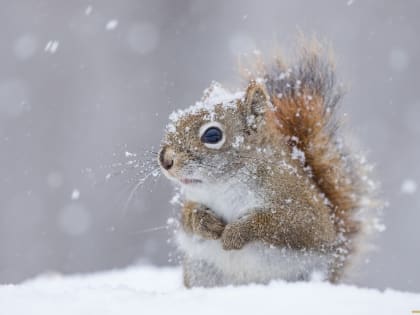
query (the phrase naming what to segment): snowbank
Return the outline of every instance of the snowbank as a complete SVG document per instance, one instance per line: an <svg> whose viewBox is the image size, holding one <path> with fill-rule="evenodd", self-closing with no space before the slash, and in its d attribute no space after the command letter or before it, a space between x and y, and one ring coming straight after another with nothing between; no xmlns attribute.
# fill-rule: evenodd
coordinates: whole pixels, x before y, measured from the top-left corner
<svg viewBox="0 0 420 315"><path fill-rule="evenodd" d="M420 294L406 293L389 290L382 292L372 289L366 289L343 285L335 286L325 283L292 283L276 282L268 286L252 285L244 287L234 287L211 289L199 289L188 290L181 287L181 271L176 268L137 267L132 269L91 275L66 277L58 276L44 276L19 285L0 286L0 314L11 315L19 314L66 315L99 315L116 314L120 315L141 314L240 314L323 314L370 314L411 314L411 310L420 309Z"/></svg>

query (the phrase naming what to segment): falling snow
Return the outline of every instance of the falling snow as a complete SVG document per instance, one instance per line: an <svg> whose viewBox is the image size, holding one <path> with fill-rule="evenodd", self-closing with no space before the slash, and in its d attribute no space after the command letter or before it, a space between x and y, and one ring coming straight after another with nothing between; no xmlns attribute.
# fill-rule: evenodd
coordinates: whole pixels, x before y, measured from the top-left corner
<svg viewBox="0 0 420 315"><path fill-rule="evenodd" d="M88 16L92 14L93 10L93 6L90 5L86 7L85 12L84 12L86 16Z"/></svg>
<svg viewBox="0 0 420 315"><path fill-rule="evenodd" d="M414 194L417 190L417 184L414 180L410 179L406 179L402 182L400 190L401 192L401 193L405 194L410 195Z"/></svg>
<svg viewBox="0 0 420 315"><path fill-rule="evenodd" d="M74 189L72 192L71 197L72 200L78 200L80 197L80 191L78 189Z"/></svg>
<svg viewBox="0 0 420 315"><path fill-rule="evenodd" d="M51 54L55 54L57 51L59 47L59 41L57 40L50 40L46 45L44 49L44 51L49 53Z"/></svg>
<svg viewBox="0 0 420 315"><path fill-rule="evenodd" d="M119 21L115 19L108 21L105 27L106 29L106 30L110 31L114 30L118 27Z"/></svg>

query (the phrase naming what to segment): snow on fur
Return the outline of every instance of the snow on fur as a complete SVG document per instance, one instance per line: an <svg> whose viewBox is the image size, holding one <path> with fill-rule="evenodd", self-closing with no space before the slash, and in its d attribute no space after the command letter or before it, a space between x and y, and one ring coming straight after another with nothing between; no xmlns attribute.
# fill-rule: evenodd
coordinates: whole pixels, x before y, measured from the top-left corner
<svg viewBox="0 0 420 315"><path fill-rule="evenodd" d="M239 91L235 93L233 93L223 88L219 82L213 81L210 87L205 90L204 94L202 99L189 107L185 109L180 109L175 111L171 113L169 118L171 123L167 125L166 130L169 132L175 132L175 126L180 119L188 115L196 114L204 110L212 114L216 105L221 105L227 108L231 107L236 109L236 101L244 97L244 92Z"/></svg>

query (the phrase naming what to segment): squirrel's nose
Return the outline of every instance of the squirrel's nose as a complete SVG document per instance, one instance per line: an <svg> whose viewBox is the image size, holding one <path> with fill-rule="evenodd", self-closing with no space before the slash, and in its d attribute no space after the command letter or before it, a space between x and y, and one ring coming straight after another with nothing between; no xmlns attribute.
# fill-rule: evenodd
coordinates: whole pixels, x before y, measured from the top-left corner
<svg viewBox="0 0 420 315"><path fill-rule="evenodd" d="M168 154L166 147L162 148L159 154L159 162L162 167L166 170L167 170L171 169L174 163L173 158Z"/></svg>

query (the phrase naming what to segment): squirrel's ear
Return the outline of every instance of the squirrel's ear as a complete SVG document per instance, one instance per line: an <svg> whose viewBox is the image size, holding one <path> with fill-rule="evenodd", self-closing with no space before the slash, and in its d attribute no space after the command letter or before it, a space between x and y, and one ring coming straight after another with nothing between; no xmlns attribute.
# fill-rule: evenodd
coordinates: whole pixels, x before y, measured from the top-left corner
<svg viewBox="0 0 420 315"><path fill-rule="evenodd" d="M246 92L245 101L245 105L247 108L248 113L252 115L259 116L265 112L267 105L269 101L269 96L264 87L252 80L248 87Z"/></svg>

